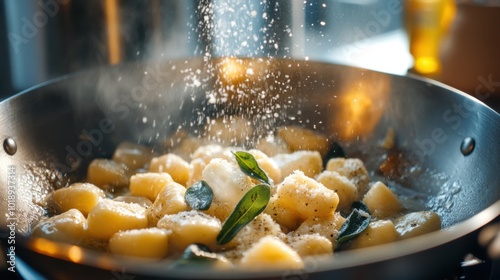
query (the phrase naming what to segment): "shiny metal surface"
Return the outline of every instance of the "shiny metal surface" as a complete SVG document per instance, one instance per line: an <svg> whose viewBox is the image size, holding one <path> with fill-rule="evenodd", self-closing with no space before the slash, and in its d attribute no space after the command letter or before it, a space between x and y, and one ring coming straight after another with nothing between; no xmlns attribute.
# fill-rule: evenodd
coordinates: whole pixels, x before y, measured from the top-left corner
<svg viewBox="0 0 500 280"><path fill-rule="evenodd" d="M500 115L483 104L446 86L418 78L396 76L351 67L300 60L268 59L217 60L205 62L201 59L150 64L133 63L97 69L65 77L27 91L0 104L0 135L2 139L13 138L17 144L17 151L13 156L2 151L0 158L1 166L14 167L17 178L16 214L19 218L17 230L22 233L45 212L35 203L44 198L54 184L63 184L67 178L81 178L90 159L109 156L120 141L128 140L155 146L180 126L194 133L210 117L225 115L245 115L256 124L266 124L251 137L261 135L271 127L283 124L296 124L322 131L345 147L348 155L359 155L374 169L373 153L389 127L396 131L397 147L408 159L408 167L414 167L420 172L410 172L402 182L390 182L395 185L403 184L408 191L418 194L413 200L440 213L447 229L409 240L340 254L331 260L319 260L306 264L305 271L241 272L229 273L199 270L171 270L162 263L131 262L84 250L75 258L68 252L75 247L36 240L26 240L19 235L19 256L42 273L57 278L113 277L113 272L139 276L164 277L173 279L192 278L200 279L241 278L287 279L294 277L353 279L428 279L440 277L459 262L465 253L475 247L477 230L500 215L500 146ZM7 170L0 173L1 210L7 207ZM461 151L462 140L467 137L475 138L475 148L465 157ZM1 229L6 227L7 216L0 218ZM222 71L236 65L241 68L235 72ZM265 114L272 110L272 118Z"/></svg>

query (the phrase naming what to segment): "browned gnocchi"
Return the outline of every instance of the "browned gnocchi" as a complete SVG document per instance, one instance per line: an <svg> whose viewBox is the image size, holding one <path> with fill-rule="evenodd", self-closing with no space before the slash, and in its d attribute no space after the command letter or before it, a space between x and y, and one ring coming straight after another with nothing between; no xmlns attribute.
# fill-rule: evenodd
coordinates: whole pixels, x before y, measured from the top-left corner
<svg viewBox="0 0 500 280"><path fill-rule="evenodd" d="M355 158L325 158L331 145L330 139L313 131L298 127L279 127L273 138L262 138L251 147L244 148L232 145L244 145L247 129L245 120L235 119L236 126L245 128L244 133L237 133L220 121L215 121L205 138L196 138L179 132L175 141L168 141L168 151L162 155L153 155L150 148L126 142L118 146L111 159L96 159L89 165L86 182L72 184L53 193L48 204L57 213L34 226L32 235L53 240L106 251L116 255L154 259L170 259L174 263L185 265L189 260L186 255L195 255L212 260L213 267L220 268L240 267L245 269L260 268L302 269L306 258L331 255L340 250L356 249L383 244L427 233L442 228L438 214L429 211L409 212L392 189L382 182L372 180L363 162ZM258 185L269 193L252 193ZM259 209L254 209L257 202L264 202Z"/></svg>

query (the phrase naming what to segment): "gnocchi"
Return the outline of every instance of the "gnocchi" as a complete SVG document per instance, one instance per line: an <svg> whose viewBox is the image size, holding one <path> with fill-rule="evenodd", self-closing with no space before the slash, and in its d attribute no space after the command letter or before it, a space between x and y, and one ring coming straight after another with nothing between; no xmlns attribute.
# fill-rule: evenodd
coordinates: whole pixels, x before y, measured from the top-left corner
<svg viewBox="0 0 500 280"><path fill-rule="evenodd" d="M144 146L133 143L127 142L123 142L118 146L112 156L112 160L118 163L121 163L128 167L128 169L135 170L140 169L145 167L150 160L152 156L152 150Z"/></svg>
<svg viewBox="0 0 500 280"><path fill-rule="evenodd" d="M317 181L322 184L329 189L335 191L339 198L339 203L337 207L340 211L347 211L351 206L353 202L358 201L361 197L360 192L352 182L346 177L339 174L338 172L325 170L319 174L316 178Z"/></svg>
<svg viewBox="0 0 500 280"><path fill-rule="evenodd" d="M55 206L59 212L64 212L68 211L72 209L76 209L80 211L86 217L90 211L101 199L105 198L105 194L103 190L90 183L75 183L66 188L62 188L57 190L53 193L53 201Z"/></svg>
<svg viewBox="0 0 500 280"><path fill-rule="evenodd" d="M395 194L384 184L381 182L375 182L370 188L368 192L364 195L363 201L370 210L371 213L376 217L381 218L385 218L395 216L398 212L402 210L402 206Z"/></svg>
<svg viewBox="0 0 500 280"><path fill-rule="evenodd" d="M175 182L168 182L163 188L160 193L154 201L152 206L147 209L148 220L150 225L156 226L157 222L163 217L168 214L176 214L180 212L188 210L188 206L184 200L184 196L186 189L181 185Z"/></svg>
<svg viewBox="0 0 500 280"><path fill-rule="evenodd" d="M304 235L300 235L292 237L289 241L290 247L298 253L302 257L333 254L333 245L331 241L327 238L318 234L306 234Z"/></svg>
<svg viewBox="0 0 500 280"><path fill-rule="evenodd" d="M345 218L341 216L339 212L335 212L323 217L314 216L307 219L294 231L294 235L298 235L317 234L326 238L331 241L333 245L336 245L336 240L338 236L341 226L345 222Z"/></svg>
<svg viewBox="0 0 500 280"><path fill-rule="evenodd" d="M368 247L382 244L391 242L397 240L398 236L395 226L393 222L389 220L376 220L378 221L371 222L367 229L357 238L352 241L350 248L354 249Z"/></svg>
<svg viewBox="0 0 500 280"><path fill-rule="evenodd" d="M179 156L170 153L165 155L158 157L152 159L149 165L149 171L152 172L160 172L160 173L164 172L170 174L170 175L174 181L180 184L185 185L189 178L189 164L183 159Z"/></svg>
<svg viewBox="0 0 500 280"><path fill-rule="evenodd" d="M122 230L146 228L148 224L145 208L137 204L121 202L108 199L103 199L89 212L87 220L88 224L88 231L91 236L100 239L109 239L114 234Z"/></svg>
<svg viewBox="0 0 500 280"><path fill-rule="evenodd" d="M55 241L78 245L83 245L87 234L87 220L79 210L75 209L70 209L70 210L43 220L34 227L32 231L32 236L46 238Z"/></svg>
<svg viewBox="0 0 500 280"><path fill-rule="evenodd" d="M276 199L285 206L294 209L299 216L304 220L313 216L325 216L334 212L338 204L338 195L333 191L328 189L318 182L313 179L306 176L301 171L296 171L295 173L285 178L277 187Z"/></svg>
<svg viewBox="0 0 500 280"><path fill-rule="evenodd" d="M291 174L297 170L301 171L307 176L313 178L321 172L323 168L321 156L319 152L315 151L297 151L287 154L279 154L273 157L274 160L277 164L281 171L282 179Z"/></svg>
<svg viewBox="0 0 500 280"><path fill-rule="evenodd" d="M155 259L160 259L165 258L168 254L168 243L169 231L153 227L153 228L134 229L130 230L120 231L112 235L109 241L109 249L113 254L136 257Z"/></svg>
<svg viewBox="0 0 500 280"><path fill-rule="evenodd" d="M142 173L134 175L130 178L129 190L131 195L139 197L145 197L154 202L158 195L162 190L168 183L173 182L173 178L171 177L169 173Z"/></svg>
<svg viewBox="0 0 500 280"><path fill-rule="evenodd" d="M165 142L169 152L153 156L151 148L131 143L123 143L118 146L111 159L94 159L87 168L87 182L71 184L52 193L49 204L57 213L33 226L32 236L39 237L107 251L116 255L157 260L163 259L176 260L191 248L208 248L206 254L218 256L213 267L220 269L239 267L246 269L303 269L305 260L312 257L333 255L338 248L355 249L379 245L420 235L441 229L440 217L432 211L409 212L390 187L380 181L372 181L363 161L356 158L338 158L324 159L332 145L331 140L323 135L300 127L280 127L272 137L260 138L252 148L226 147L222 143L247 146L245 135L252 131L251 127L243 133L224 131L233 124L244 128L248 122L242 119L216 120L206 132L207 138L195 138L184 132ZM239 228L227 243L219 243L218 238L227 222L237 210L246 194L258 184L264 184L270 188L264 208ZM206 208L199 209L187 200L186 191L201 180L211 189L210 202ZM345 232L344 226L356 210L368 219L359 234L345 244L340 238ZM234 153L245 149L260 170L268 177L267 182L256 176L256 169L244 170Z"/></svg>
<svg viewBox="0 0 500 280"><path fill-rule="evenodd" d="M201 212L191 210L193 211L184 211L176 214L166 215L158 221L157 227L166 229L171 231L171 246L181 251L183 250L191 244L196 243L200 243L215 249L216 243L215 244L216 237L221 228L221 222L216 218Z"/></svg>
<svg viewBox="0 0 500 280"><path fill-rule="evenodd" d="M400 239L405 239L416 236L435 231L441 229L441 220L439 216L434 212L428 211L422 211L420 212L413 212L400 217L395 220L395 228L399 235Z"/></svg>
<svg viewBox="0 0 500 280"><path fill-rule="evenodd" d="M87 177L88 182L104 189L113 191L116 188L123 188L129 185L129 171L126 165L116 162L112 160L104 159L94 159L90 164L88 168Z"/></svg>
<svg viewBox="0 0 500 280"><path fill-rule="evenodd" d="M253 269L257 267L260 269L300 269L304 267L304 264L299 254L288 245L281 240L273 236L267 236L262 238L249 249L244 254L240 262L240 266L244 268Z"/></svg>

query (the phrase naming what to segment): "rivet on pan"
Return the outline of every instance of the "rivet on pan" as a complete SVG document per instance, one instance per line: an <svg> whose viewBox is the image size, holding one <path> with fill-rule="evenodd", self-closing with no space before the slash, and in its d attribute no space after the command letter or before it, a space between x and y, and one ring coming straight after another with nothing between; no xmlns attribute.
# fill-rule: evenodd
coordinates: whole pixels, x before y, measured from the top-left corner
<svg viewBox="0 0 500 280"><path fill-rule="evenodd" d="M475 147L475 142L474 138L470 137L467 137L462 141L460 149L463 155L466 156L470 154L471 154Z"/></svg>
<svg viewBox="0 0 500 280"><path fill-rule="evenodd" d="M14 155L17 151L17 144L14 139L10 138L6 138L3 143L3 147L6 153L10 155Z"/></svg>

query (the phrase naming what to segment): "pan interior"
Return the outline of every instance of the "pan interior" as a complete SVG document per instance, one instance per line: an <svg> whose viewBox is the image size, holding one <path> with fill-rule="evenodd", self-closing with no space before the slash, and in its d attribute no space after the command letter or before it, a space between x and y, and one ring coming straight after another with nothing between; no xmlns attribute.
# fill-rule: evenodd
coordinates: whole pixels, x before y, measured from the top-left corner
<svg viewBox="0 0 500 280"><path fill-rule="evenodd" d="M97 157L109 157L120 142L129 141L152 146L159 152L165 151L161 142L182 129L194 135L204 136L203 127L213 119L243 117L256 128L244 145L251 146L259 137L266 136L276 127L282 125L297 125L313 129L327 135L342 146L350 157L358 157L364 160L373 177L384 181L402 197L405 205L411 209L432 209L440 215L445 227L454 225L475 215L500 199L499 149L497 141L500 137L500 116L477 101L444 86L414 78L396 76L351 67L307 61L279 59L228 59L222 58L207 62L199 59L148 64L128 64L97 69L72 75L30 90L2 103L2 136L17 139L18 151L14 156L2 155L1 160L7 166L16 166L20 169L17 203L22 220L18 230L27 234L31 224L45 214L40 204L52 189L82 179L89 161ZM391 174L382 174L378 167L392 153L402 160ZM395 132L396 146L391 152L379 146L389 129ZM475 146L471 154L465 155L459 150L466 137L475 138Z"/></svg>

